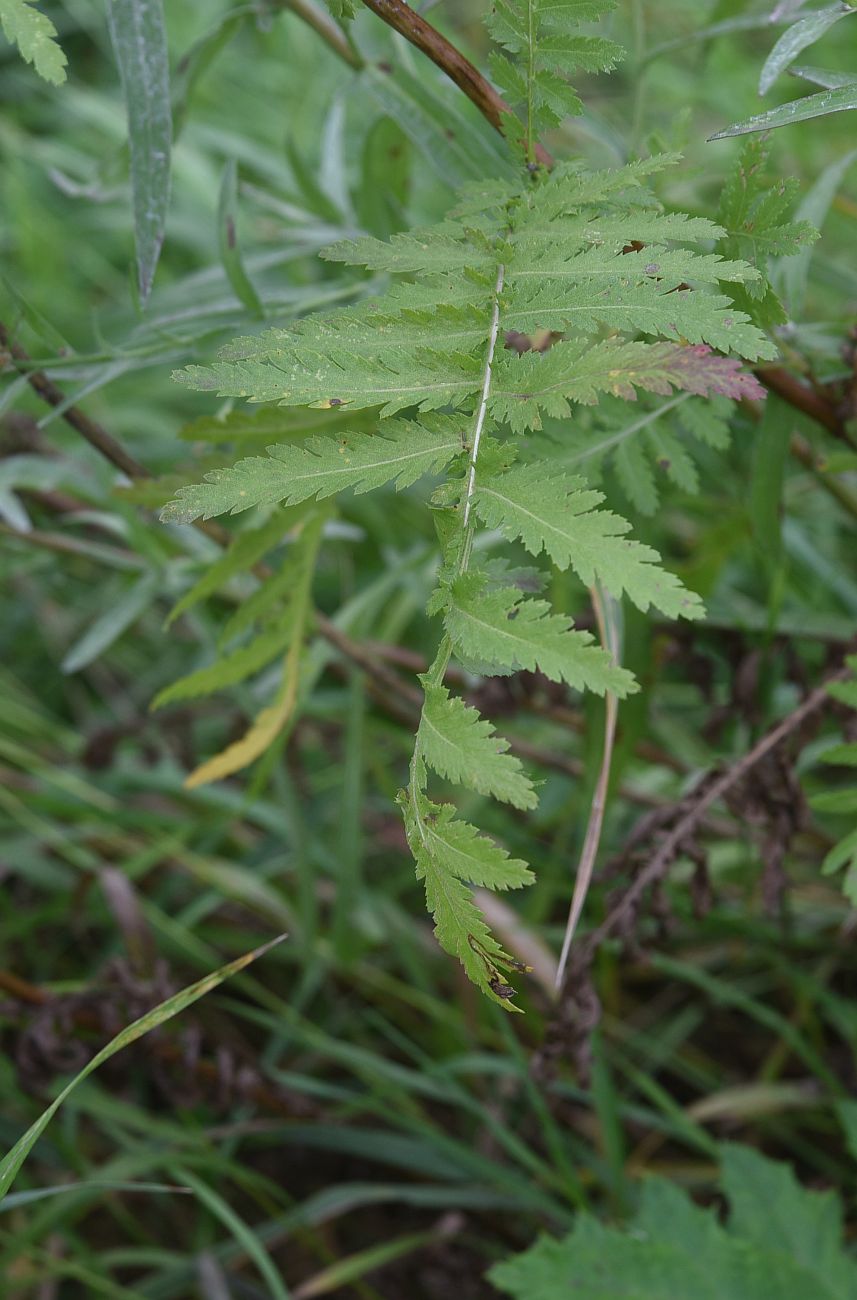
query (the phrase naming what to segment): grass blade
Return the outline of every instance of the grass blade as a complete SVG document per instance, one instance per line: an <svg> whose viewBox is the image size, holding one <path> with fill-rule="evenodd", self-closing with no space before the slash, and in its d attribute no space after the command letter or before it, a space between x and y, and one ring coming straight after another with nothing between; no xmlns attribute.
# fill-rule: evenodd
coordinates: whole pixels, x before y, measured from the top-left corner
<svg viewBox="0 0 857 1300"><path fill-rule="evenodd" d="M760 76L759 93L765 95L783 71L789 67L803 50L816 41L833 25L852 12L851 8L843 3L838 3L808 15L787 29L778 40L763 66Z"/></svg>
<svg viewBox="0 0 857 1300"><path fill-rule="evenodd" d="M92 1058L26 1132L0 1162L0 1202L4 1198L32 1148L62 1104L76 1087L101 1065L125 1047L181 1012L233 975L239 972L284 939L286 935L281 935L273 940L245 954L177 993L126 1027Z"/></svg>
<svg viewBox="0 0 857 1300"><path fill-rule="evenodd" d="M128 118L138 284L141 301L145 302L151 287L163 239L170 187L170 162L172 131L167 41L161 0L111 0L108 12L109 28L122 82Z"/></svg>
<svg viewBox="0 0 857 1300"><path fill-rule="evenodd" d="M230 159L225 166L221 185L218 218L221 261L230 284L236 296L252 316L261 319L264 315L264 309L257 293L246 272L237 238L237 218L238 196L237 165L234 159Z"/></svg>
<svg viewBox="0 0 857 1300"><path fill-rule="evenodd" d="M260 1239L215 1190L184 1167L176 1166L172 1171L174 1176L191 1188L200 1201L221 1224L231 1233L254 1263L266 1283L271 1300L290 1300L290 1293Z"/></svg>

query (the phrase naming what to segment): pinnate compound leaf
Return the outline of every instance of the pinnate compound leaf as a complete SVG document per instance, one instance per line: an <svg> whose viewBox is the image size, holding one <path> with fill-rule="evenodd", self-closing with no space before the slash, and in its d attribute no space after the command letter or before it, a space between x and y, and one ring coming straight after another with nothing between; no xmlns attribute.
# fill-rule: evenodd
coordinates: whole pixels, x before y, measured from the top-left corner
<svg viewBox="0 0 857 1300"><path fill-rule="evenodd" d="M43 79L55 85L59 85L66 80L66 57L57 41L57 31L51 20L35 6L34 0L0 0L0 25L7 40L11 43L17 45L21 55Z"/></svg>
<svg viewBox="0 0 857 1300"><path fill-rule="evenodd" d="M612 0L511 0L496 0L487 21L489 32L504 53L492 55L491 66L492 75L522 118L524 148L531 157L537 136L568 116L582 113L581 101L564 77L578 71L598 72L611 70L623 55L621 48L611 40L577 33L579 23L596 20L615 8ZM514 140L518 133L512 123L508 130Z"/></svg>
<svg viewBox="0 0 857 1300"><path fill-rule="evenodd" d="M452 220L383 241L367 237L334 245L326 257L398 277L383 295L233 343L214 366L191 368L178 378L204 391L337 413L370 410L376 436L347 425L343 435L283 445L227 470L215 466L206 483L181 492L165 511L166 519L189 520L264 503L305 501L347 488L362 491L455 466L433 499L443 561L429 613L442 614L458 660L479 673L538 671L576 688L623 697L637 688L631 673L545 601L525 597L510 572L472 568L470 520L479 514L538 553L542 550L648 605L692 617L696 600L656 566L656 554L627 540L623 521L593 508L601 499L570 480L550 485L541 514L531 508L537 469L503 484L511 464L528 453L514 435L539 429L544 415L566 417L573 403L634 401L639 391L671 397L663 412L694 394L702 400L763 396L738 359L774 358L778 349L721 288L756 284L761 274L750 263L682 246L723 237L724 228L706 219L662 212L640 180L670 160L659 157L606 173L559 165L549 178L533 171L523 184L499 177L470 186ZM502 888L528 883L526 867L426 795L428 770L526 809L534 804L532 787L489 724L437 687L429 690L403 804L407 831L441 944L460 958L470 979L505 1007L513 993L503 972L522 968L492 939L471 895L470 885ZM526 121L523 143L529 156L538 122L576 110L576 97L560 75L571 66L593 67L608 57L605 45L569 29L606 11L602 0L503 0L495 7L495 38L512 55L503 72ZM645 425L656 457L672 459L674 478L692 487L696 473L677 438L648 408L626 432ZM463 454L476 458L476 430L485 435L479 440L472 515L460 508ZM280 587L273 582L247 603L253 618L268 616ZM434 412L445 406L461 414L393 420L397 411ZM550 62L532 59L531 17ZM718 425L702 420L700 437L722 443ZM625 440L621 412L603 445ZM517 157L521 154L520 126L507 122ZM550 481L550 457L540 463ZM646 334L651 343L621 336Z"/></svg>
<svg viewBox="0 0 857 1300"><path fill-rule="evenodd" d="M661 568L657 551L623 536L631 529L627 521L609 511L596 509L604 495L587 488L584 481L557 474L546 478L542 465L515 466L504 474L477 483L473 505L488 526L501 529L508 537L518 537L534 556L544 550L561 569L571 566L588 587L598 580L617 598L624 593L644 612L651 604L669 617L699 618L704 613L700 598L683 587L678 578Z"/></svg>
<svg viewBox="0 0 857 1300"><path fill-rule="evenodd" d="M353 433L334 438L310 438L304 444L272 446L267 457L244 458L231 467L212 471L206 483L182 488L160 514L163 521L184 523L229 512L233 514L257 505L278 502L294 504L313 498L324 498L348 487L362 493L392 481L401 489L425 474L439 471L462 450L462 422L451 417L434 417L418 423L404 421L386 422L382 434Z"/></svg>
<svg viewBox="0 0 857 1300"><path fill-rule="evenodd" d="M621 698L637 690L632 673L613 664L608 654L594 643L590 633L574 630L566 616L551 613L549 602L524 597L515 589L486 590L484 580L477 572L460 577L452 584L446 609L446 627L455 647L468 659L511 668L542 672L552 680L565 683L577 690L590 690L599 695L609 691Z"/></svg>
<svg viewBox="0 0 857 1300"><path fill-rule="evenodd" d="M857 1267L843 1249L840 1210L834 1194L808 1192L799 1186L789 1166L770 1161L749 1149L729 1145L723 1149L723 1186L732 1207L727 1225L722 1227L713 1210L696 1207L684 1191L660 1178L645 1179L636 1216L625 1230L605 1226L587 1214L579 1215L571 1235L560 1241L545 1236L522 1254L494 1267L489 1276L498 1289L518 1300L680 1300L799 1300L849 1300L857 1288Z"/></svg>
<svg viewBox="0 0 857 1300"><path fill-rule="evenodd" d="M538 800L531 782L524 772L518 759L508 754L509 742L497 736L491 723L481 718L476 710L457 697L451 697L443 686L427 686L417 740L420 752L428 766L442 777L523 809L536 807Z"/></svg>

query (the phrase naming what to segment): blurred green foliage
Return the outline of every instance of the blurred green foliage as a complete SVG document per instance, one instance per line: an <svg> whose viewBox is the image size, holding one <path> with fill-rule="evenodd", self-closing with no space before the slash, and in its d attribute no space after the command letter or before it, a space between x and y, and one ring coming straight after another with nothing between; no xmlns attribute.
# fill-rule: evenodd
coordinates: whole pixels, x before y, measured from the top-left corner
<svg viewBox="0 0 857 1300"><path fill-rule="evenodd" d="M828 712L762 783L711 811L703 833L710 905L695 861L682 857L636 936L645 959L611 941L598 952L593 979L603 1008L587 1079L577 1068L573 1025L558 1042L549 985L600 759L602 712L530 681L502 681L483 703L509 736L536 749L541 806L528 816L479 806L485 827L535 867L538 885L492 923L535 954L515 1023L472 993L433 943L393 802L406 772L414 720L392 714L380 689L321 637L307 651L299 721L249 777L188 791L186 773L239 736L273 694L270 676L150 714L150 701L171 682L206 665L257 581L237 573L164 631L166 613L222 556L217 542L191 529L157 526L151 513L184 481L267 442L264 409L252 421L171 382L173 368L209 361L228 338L358 298L372 282L315 256L322 245L366 231L381 237L443 217L460 182L504 166L504 145L442 73L363 10L348 31L366 66L356 71L294 13L275 3L166 5L174 131L172 189L163 250L145 311L137 303L126 115L103 6L90 0L44 5L68 60L68 82L55 89L1 42L2 320L39 369L159 478L131 486L10 368L0 396L2 555L0 787L0 1142L8 1149L105 1042L153 1005L283 929L290 937L255 967L109 1062L67 1099L0 1210L0 1272L10 1300L90 1297L492 1297L485 1271L545 1231L562 1238L587 1214L632 1223L643 1176L656 1174L707 1204L716 1193L721 1140L751 1144L792 1163L805 1183L836 1188L853 1224L853 1117L845 1104L857 1078L852 905L820 864L853 829L853 771L834 757L854 741L851 711ZM780 432L741 409L729 444L698 438L687 469L679 410L657 415L656 510L648 515L606 453L584 465L709 607L691 638L625 610L624 659L645 687L623 707L600 863L611 862L640 815L675 805L703 773L735 761L814 687L855 632L855 451L791 409ZM679 148L686 159L657 182L664 203L713 219L742 142L705 138L759 111L758 75L774 43L765 5L623 0L602 31L629 51L611 78L582 78L584 115L549 133L552 151L609 167L652 149ZM808 257L775 264L772 280L793 308L778 337L785 362L849 400L855 316L853 114L843 113L771 133L769 177L796 178L798 213L823 229ZM319 551L313 602L354 643L385 647L407 674L430 655L436 634L423 611L435 579L434 536L413 495L341 500ZM424 6L425 16L485 67L481 4ZM809 51L815 64L845 74L855 68L847 18ZM564 574L551 574L551 599L585 620L587 608ZM599 409L576 433L635 438ZM805 82L782 75L767 94L765 108L805 94ZM617 881L598 879L586 910L597 923ZM769 813L789 832L779 861ZM793 437L809 448L809 462L785 454Z"/></svg>

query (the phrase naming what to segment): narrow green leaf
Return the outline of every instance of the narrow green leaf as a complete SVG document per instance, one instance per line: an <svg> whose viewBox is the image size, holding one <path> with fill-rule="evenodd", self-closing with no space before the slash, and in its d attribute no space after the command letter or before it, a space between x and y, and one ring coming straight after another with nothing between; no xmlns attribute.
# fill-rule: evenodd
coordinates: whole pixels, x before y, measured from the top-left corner
<svg viewBox="0 0 857 1300"><path fill-rule="evenodd" d="M834 89L847 86L857 85L857 75L805 65L796 65L790 68L790 74L808 81L825 89Z"/></svg>
<svg viewBox="0 0 857 1300"><path fill-rule="evenodd" d="M817 229L821 229L847 170L857 161L857 149L853 149L827 166L822 172L796 210L794 220L808 222ZM783 293L792 316L799 319L802 310L813 250L809 245L787 258L779 264ZM857 91L857 78L852 84Z"/></svg>
<svg viewBox="0 0 857 1300"><path fill-rule="evenodd" d="M238 958L177 993L126 1027L92 1058L26 1132L0 1162L0 1201L4 1198L31 1150L61 1105L80 1083L119 1051L183 1011L207 993L263 955L287 936L281 936Z"/></svg>
<svg viewBox="0 0 857 1300"><path fill-rule="evenodd" d="M830 114L857 108L857 82L834 90L825 91L793 101L735 124L708 137L711 141L738 135L771 130L795 123Z"/></svg>
<svg viewBox="0 0 857 1300"><path fill-rule="evenodd" d="M64 1183L59 1185L36 1188L23 1192L7 1194L0 1205L0 1212L6 1212L50 1197L84 1195L100 1197L106 1193L117 1192L128 1194L155 1194L188 1195L191 1188L169 1184L104 1179L81 1182Z"/></svg>
<svg viewBox="0 0 857 1300"><path fill-rule="evenodd" d="M150 705L151 710L155 710L177 700L195 698L217 692L245 680L262 669L282 652L292 642L294 613L289 603L284 609L279 619L247 644L218 659L213 663L178 679L158 693Z"/></svg>
<svg viewBox="0 0 857 1300"><path fill-rule="evenodd" d="M280 541L286 532L298 523L303 512L297 508L290 510L278 510L260 527L237 534L223 555L207 568L204 574L179 600L172 608L166 621L166 627L183 613L218 590L237 574L249 570L263 555Z"/></svg>
<svg viewBox="0 0 857 1300"><path fill-rule="evenodd" d="M749 506L754 540L767 561L776 565L782 552L782 493L792 425L789 409L783 401L772 394L767 399L762 419L755 433L749 495Z"/></svg>
<svg viewBox="0 0 857 1300"><path fill-rule="evenodd" d="M263 305L245 270L237 235L237 215L238 201L237 165L234 159L229 159L224 169L220 192L218 216L219 245L222 265L234 293L251 315L261 319L264 315Z"/></svg>
<svg viewBox="0 0 857 1300"><path fill-rule="evenodd" d="M759 94L767 92L782 72L790 66L802 51L817 40L833 25L854 12L850 5L839 2L807 15L787 29L778 40L762 68L759 84Z"/></svg>
<svg viewBox="0 0 857 1300"><path fill-rule="evenodd" d="M145 303L150 291L163 239L169 199L172 132L168 52L162 0L109 0L108 17L111 38L121 77L128 119L138 281L140 300Z"/></svg>
<svg viewBox="0 0 857 1300"><path fill-rule="evenodd" d="M421 1232L406 1234L375 1244L339 1259L323 1268L302 1283L299 1290L300 1300L313 1300L317 1297L330 1295L358 1282L398 1258L432 1246L436 1243L441 1235L436 1228Z"/></svg>
<svg viewBox="0 0 857 1300"><path fill-rule="evenodd" d="M69 674L77 672L91 663L107 650L139 617L152 603L159 593L161 584L160 575L145 572L116 603L108 606L66 653L60 665L62 673Z"/></svg>
<svg viewBox="0 0 857 1300"><path fill-rule="evenodd" d="M513 174L507 149L477 114L467 115L467 106L457 104L456 99L442 98L434 92L424 75L415 75L400 63L382 66L372 62L355 79L355 92L372 97L387 114L396 121L425 161L445 184L454 189L484 175L508 177Z"/></svg>
<svg viewBox="0 0 857 1300"><path fill-rule="evenodd" d="M174 1176L187 1185L215 1219L225 1227L249 1258L253 1261L266 1284L268 1296L273 1300L290 1300L290 1292L273 1262L261 1239L240 1217L226 1200L211 1186L182 1165L175 1165L172 1171Z"/></svg>

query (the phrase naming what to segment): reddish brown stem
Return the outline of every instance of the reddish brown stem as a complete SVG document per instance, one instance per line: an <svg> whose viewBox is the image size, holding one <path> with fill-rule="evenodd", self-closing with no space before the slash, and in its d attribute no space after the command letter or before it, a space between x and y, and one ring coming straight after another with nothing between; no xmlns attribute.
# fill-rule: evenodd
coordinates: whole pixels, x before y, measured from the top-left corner
<svg viewBox="0 0 857 1300"><path fill-rule="evenodd" d="M513 113L511 108L490 83L466 57L432 26L402 0L363 0L367 7L429 58L463 91L496 130L501 131L503 116ZM536 159L547 168L553 166L553 158L543 146L536 144Z"/></svg>
<svg viewBox="0 0 857 1300"><path fill-rule="evenodd" d="M99 423L72 405L62 412L63 417L85 440L131 479L149 478L149 472L132 456ZM12 340L4 324L0 321L0 345L7 351L15 369L26 376L28 382L41 399L54 408L61 407L65 401L65 396L41 370L29 369L30 359L25 350Z"/></svg>
<svg viewBox="0 0 857 1300"><path fill-rule="evenodd" d="M755 372L762 383L793 407L801 411L839 438L845 439L846 435L843 423L833 404L812 388L803 383L796 377L781 367L759 367Z"/></svg>

